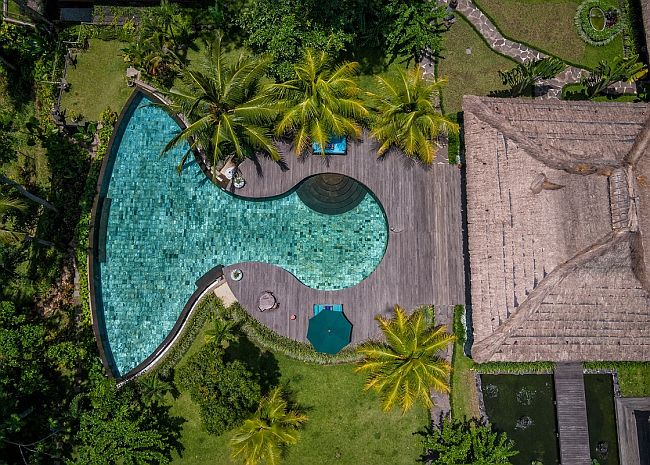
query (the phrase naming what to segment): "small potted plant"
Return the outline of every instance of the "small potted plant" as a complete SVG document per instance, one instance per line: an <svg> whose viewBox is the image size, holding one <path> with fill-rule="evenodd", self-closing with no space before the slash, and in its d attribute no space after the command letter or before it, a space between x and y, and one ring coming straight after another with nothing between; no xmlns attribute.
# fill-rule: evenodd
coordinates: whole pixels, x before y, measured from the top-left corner
<svg viewBox="0 0 650 465"><path fill-rule="evenodd" d="M230 274L231 279L234 281L239 281L241 280L243 276L243 272L239 269L233 269Z"/></svg>

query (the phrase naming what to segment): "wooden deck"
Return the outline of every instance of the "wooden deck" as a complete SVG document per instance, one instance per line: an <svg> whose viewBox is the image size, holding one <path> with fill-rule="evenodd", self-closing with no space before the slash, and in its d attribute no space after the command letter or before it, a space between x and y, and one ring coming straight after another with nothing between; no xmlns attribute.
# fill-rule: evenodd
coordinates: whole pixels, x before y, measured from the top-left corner
<svg viewBox="0 0 650 465"><path fill-rule="evenodd" d="M641 465L640 450L639 437L637 429L637 420L635 416L635 411L644 412L650 412L650 397L642 398L619 398L615 398L618 440L620 459L620 463L626 465Z"/></svg>
<svg viewBox="0 0 650 465"><path fill-rule="evenodd" d="M560 456L562 465L591 465L584 381L583 370L581 363L560 363L555 365L554 378L556 397L557 418L560 444Z"/></svg>
<svg viewBox="0 0 650 465"><path fill-rule="evenodd" d="M262 159L257 166L249 160L240 166L247 185L234 193L243 196L257 198L278 195L288 191L306 177L319 173L332 172L350 176L370 188L384 207L390 230L385 256L374 272L362 282L353 287L334 291L321 291L307 287L285 270L273 265L255 262L242 263L225 268L225 276L234 295L252 315L280 334L302 342L306 340L308 321L313 314L313 304L342 303L345 313L353 325L352 343L358 343L378 335L374 315L389 313L395 304L410 309L423 304L446 306L465 303L461 218L461 185L459 169L446 163L446 151L439 152L439 161L426 168L399 155L393 155L377 161L375 142L366 139L348 144L348 155L325 158L314 156L298 159L285 146L281 147L286 165L284 170L270 160ZM262 313L257 310L257 298L265 290L272 291L280 303L279 309ZM234 267L240 268L245 275L241 281L231 281L229 271ZM293 313L296 320L289 319Z"/></svg>

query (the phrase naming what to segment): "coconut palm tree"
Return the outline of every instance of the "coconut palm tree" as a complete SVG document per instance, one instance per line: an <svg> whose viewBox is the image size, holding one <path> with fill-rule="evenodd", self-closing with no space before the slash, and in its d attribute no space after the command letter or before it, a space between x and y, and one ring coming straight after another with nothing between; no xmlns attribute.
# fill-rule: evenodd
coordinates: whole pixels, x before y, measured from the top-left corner
<svg viewBox="0 0 650 465"><path fill-rule="evenodd" d="M214 343L223 347L224 349L228 347L231 341L235 341L239 338L235 332L238 322L220 317L215 317L212 328L206 331L204 338L206 343Z"/></svg>
<svg viewBox="0 0 650 465"><path fill-rule="evenodd" d="M279 463L283 451L286 447L297 443L298 437L298 431L308 419L306 416L290 410L287 402L284 398L280 388L275 388L266 396L261 399L259 406L253 417L247 420L238 428L230 441L232 459L240 461L245 465L257 465L263 461L267 465L275 465Z"/></svg>
<svg viewBox="0 0 650 465"><path fill-rule="evenodd" d="M302 60L294 66L295 77L283 83L271 85L268 89L268 95L277 105L282 115L276 127L276 136L287 135L292 137L295 154L299 157L305 153L312 143L319 143L323 157L326 145L331 138L344 136L359 137L362 130L358 122L370 114L358 96L361 92L355 77L358 72L359 64L355 62L346 62L334 68L331 57L327 53L306 49Z"/></svg>
<svg viewBox="0 0 650 465"><path fill-rule="evenodd" d="M390 147L397 147L406 155L428 164L434 160L438 147L435 139L441 134L458 133L458 125L442 115L435 106L435 100L442 86L446 83L446 79L430 80L425 77L418 66L409 70L397 69L385 77L381 76L376 77L377 92L367 92L376 115L372 123L372 135L381 142L377 155L382 157Z"/></svg>
<svg viewBox="0 0 650 465"><path fill-rule="evenodd" d="M242 54L235 63L230 65L226 63L221 45L221 39L219 35L209 53L210 64L206 72L185 69L183 75L187 90L172 88L169 94L173 102L169 107L171 111L182 113L188 118L190 124L173 138L164 148L163 153L183 142L188 142L191 148L199 148L205 151L214 164L234 154L235 161L241 161L247 157L254 158L257 152L267 153L273 160L280 160L279 153L271 138L270 127L278 112L260 98L261 84L259 80L263 77L268 61L245 58ZM179 172L190 153L184 155L179 165Z"/></svg>
<svg viewBox="0 0 650 465"><path fill-rule="evenodd" d="M157 375L147 375L138 379L138 387L146 404L149 405L158 404L163 402L167 394L173 390L171 384L163 380Z"/></svg>
<svg viewBox="0 0 650 465"><path fill-rule="evenodd" d="M386 412L398 404L404 412L408 410L418 401L431 408L430 388L440 392L449 392L448 378L451 368L449 362L439 354L455 339L453 335L447 333L444 326L435 327L428 323L425 313L422 309L415 310L410 316L396 304L393 319L379 316L376 319L387 342L370 341L359 346L356 350L364 357L355 370L369 375L364 389L377 391L382 400L382 408Z"/></svg>

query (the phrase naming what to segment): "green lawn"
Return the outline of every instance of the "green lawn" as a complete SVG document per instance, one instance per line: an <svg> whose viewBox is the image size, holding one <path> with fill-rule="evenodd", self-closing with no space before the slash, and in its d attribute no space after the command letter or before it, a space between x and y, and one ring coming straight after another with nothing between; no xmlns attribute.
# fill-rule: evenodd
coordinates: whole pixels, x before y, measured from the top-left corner
<svg viewBox="0 0 650 465"><path fill-rule="evenodd" d="M623 53L621 34L609 44L601 47L592 46L586 43L579 37L574 24L574 18L578 5L584 0L478 0L474 3L485 12L494 22L496 26L504 35L513 40L523 42L541 50L555 55L569 62L588 68L593 68L601 59L609 59Z"/></svg>
<svg viewBox="0 0 650 465"><path fill-rule="evenodd" d="M310 419L302 433L298 444L290 448L283 465L320 465L337 464L374 465L383 464L400 465L413 464L421 452L418 436L411 434L425 427L429 420L428 411L419 407L404 415L397 411L383 413L376 395L363 392L363 377L354 373L352 365L321 366L302 363L276 354L281 376L280 383L294 393L297 403L304 408ZM227 443L230 435L214 436L202 430L198 409L184 392L173 404L172 413L183 417L188 421L183 425L182 440L185 450L181 457L175 456L174 464L195 465L209 463L213 465L231 465ZM204 343L201 333L188 353L193 353Z"/></svg>
<svg viewBox="0 0 650 465"><path fill-rule="evenodd" d="M472 370L474 364L473 360L465 355L461 344L455 343L452 362L451 399L452 415L454 419L473 418L471 417L479 418L480 414L478 402L478 396L476 384L475 374Z"/></svg>
<svg viewBox="0 0 650 465"><path fill-rule="evenodd" d="M439 76L448 78L449 82L443 92L443 108L445 113L449 114L461 111L462 95L488 95L490 91L501 90L503 89L497 70L507 70L514 66L515 62L492 51L464 18L459 17L444 37L444 48L439 66ZM469 48L472 54L466 53Z"/></svg>
<svg viewBox="0 0 650 465"><path fill-rule="evenodd" d="M631 364L628 366L625 365L618 368L618 374L621 393L624 397L645 397L650 396L650 363L639 363L637 364Z"/></svg>
<svg viewBox="0 0 650 465"><path fill-rule="evenodd" d="M122 57L121 50L126 44L116 41L105 41L98 39L91 39L88 50L78 54L78 62L76 68L69 68L67 79L71 86L69 92L65 92L62 101L62 107L66 109L68 114L72 111L90 120L97 120L101 112L110 106L112 110L120 112L132 90L126 84L125 70L127 66Z"/></svg>

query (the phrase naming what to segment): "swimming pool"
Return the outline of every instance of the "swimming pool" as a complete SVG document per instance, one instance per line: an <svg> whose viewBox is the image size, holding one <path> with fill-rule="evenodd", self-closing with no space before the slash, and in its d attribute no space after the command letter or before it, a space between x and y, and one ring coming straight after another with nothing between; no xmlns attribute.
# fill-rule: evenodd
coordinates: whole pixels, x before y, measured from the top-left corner
<svg viewBox="0 0 650 465"><path fill-rule="evenodd" d="M160 159L161 149L179 129L175 121L162 109L155 106L143 95L138 95L131 103L131 111L126 113L113 144L112 162L105 176L102 195L110 200L110 209L106 209L105 260L95 266L96 279L101 298L97 300L102 314L105 351L110 351L118 375L124 375L148 357L171 331L184 305L195 289L195 281L217 264L229 265L247 261L267 262L282 267L309 287L324 290L342 289L357 284L372 273L384 255L388 236L387 225L382 207L372 195L368 195L352 210L333 216L316 212L305 205L294 190L280 197L258 200L249 200L230 195L208 181L195 162L189 163L179 177L174 167L188 147L179 147Z"/></svg>

